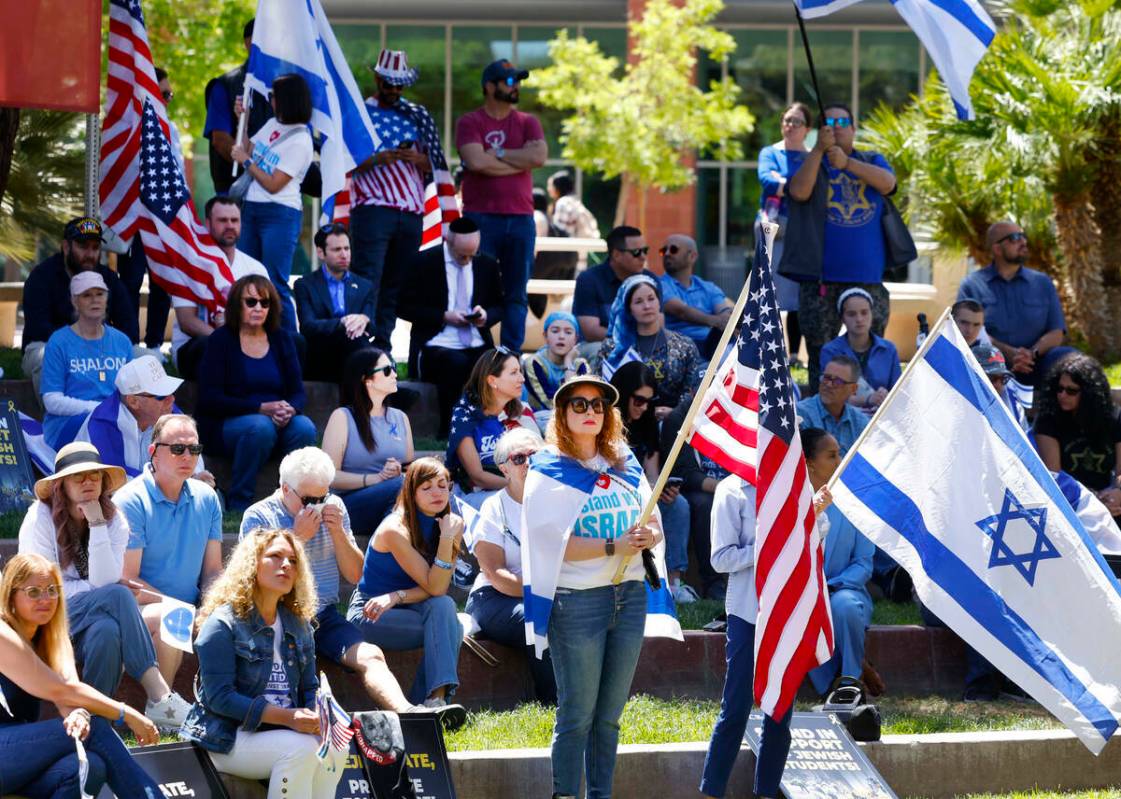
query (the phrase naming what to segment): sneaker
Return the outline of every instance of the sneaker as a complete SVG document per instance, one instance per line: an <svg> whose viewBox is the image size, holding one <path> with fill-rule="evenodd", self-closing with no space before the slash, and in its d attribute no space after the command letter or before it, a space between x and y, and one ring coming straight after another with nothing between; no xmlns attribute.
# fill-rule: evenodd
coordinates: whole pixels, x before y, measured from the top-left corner
<svg viewBox="0 0 1121 799"><path fill-rule="evenodd" d="M454 731L463 726L467 718L467 710L461 705L447 703L444 699L432 697L426 700L423 705L415 705L406 712L415 712L434 713L446 731Z"/></svg>
<svg viewBox="0 0 1121 799"><path fill-rule="evenodd" d="M671 590L671 595L676 604L688 604L696 602L699 598L698 593L689 585L680 580L675 582Z"/></svg>
<svg viewBox="0 0 1121 799"><path fill-rule="evenodd" d="M191 704L187 702L178 694L174 692L170 692L158 702L147 702L144 715L153 722L162 733L174 733L179 730L191 708Z"/></svg>

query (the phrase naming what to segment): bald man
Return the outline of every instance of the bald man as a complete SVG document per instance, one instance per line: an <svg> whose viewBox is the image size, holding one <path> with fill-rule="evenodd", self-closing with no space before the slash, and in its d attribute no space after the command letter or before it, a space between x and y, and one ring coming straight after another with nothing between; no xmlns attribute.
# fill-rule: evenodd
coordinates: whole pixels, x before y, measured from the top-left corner
<svg viewBox="0 0 1121 799"><path fill-rule="evenodd" d="M729 318L734 304L716 284L696 277L694 271L698 257L697 245L691 237L683 234L674 234L668 237L659 251L663 259L665 274L660 279L666 325L669 329L693 339L704 358L710 357Z"/></svg>
<svg viewBox="0 0 1121 799"><path fill-rule="evenodd" d="M1026 236L1018 224L1008 220L995 223L987 230L986 243L993 260L989 265L967 276L960 285L957 300L969 299L980 303L984 309L985 328L993 345L1001 351L1018 381L1027 385L1037 385L1053 364L1073 349L1062 345L1066 330L1064 317L1054 283L1048 276L1025 266L1029 253Z"/></svg>

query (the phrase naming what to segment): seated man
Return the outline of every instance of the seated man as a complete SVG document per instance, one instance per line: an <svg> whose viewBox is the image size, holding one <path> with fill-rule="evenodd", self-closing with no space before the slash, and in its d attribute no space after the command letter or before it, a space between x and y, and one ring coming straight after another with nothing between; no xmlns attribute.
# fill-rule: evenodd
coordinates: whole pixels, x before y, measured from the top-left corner
<svg viewBox="0 0 1121 799"><path fill-rule="evenodd" d="M25 322L22 341L23 353L23 373L32 381L36 395L40 393L39 381L46 342L55 331L75 321L70 289L71 279L81 271L96 271L103 279L109 292L105 322L126 335L134 345L139 341L139 326L137 309L132 304L125 287L115 272L100 263L102 225L92 217L79 217L69 221L65 227L61 250L33 268L24 284L22 304Z"/></svg>
<svg viewBox="0 0 1121 799"><path fill-rule="evenodd" d="M644 272L649 248L640 229L628 226L617 226L606 236L607 260L583 271L577 278L573 297L572 312L578 319L583 340L590 343L601 343L607 335L611 307L619 288L628 277ZM590 358L594 353L585 351L584 355Z"/></svg>
<svg viewBox="0 0 1121 799"><path fill-rule="evenodd" d="M696 243L690 236L675 234L668 237L660 250L666 274L658 279L661 285L666 326L671 330L687 336L693 340L703 357L710 358L729 318L734 304L715 283L696 277L694 271L698 256Z"/></svg>
<svg viewBox="0 0 1121 799"><path fill-rule="evenodd" d="M1053 364L1073 349L1064 345L1065 321L1055 286L1050 277L1024 266L1028 258L1027 238L1018 224L1004 220L990 226L985 239L993 258L991 264L967 276L959 286L958 299L973 299L983 306L986 331L993 345L1001 351L1019 383L1036 386Z"/></svg>
<svg viewBox="0 0 1121 799"><path fill-rule="evenodd" d="M156 422L166 414L182 414L181 410L174 404L173 394L182 384L184 380L168 376L155 356L147 355L131 361L121 368L114 382L116 389L112 395L101 402L85 420L75 440L92 443L101 454L103 463L122 467L130 479L139 475L146 464ZM202 456L197 459L194 477L215 488L214 476L204 469Z"/></svg>
<svg viewBox="0 0 1121 799"><path fill-rule="evenodd" d="M436 384L441 417L438 437L447 438L452 409L462 394L468 375L481 354L495 346L491 326L503 320L504 304L498 264L491 258L478 254L481 239L478 226L466 217L451 222L447 238L441 248L431 248L418 254L403 284L397 315L412 323L409 360L410 374L418 374L419 380Z"/></svg>
<svg viewBox="0 0 1121 799"><path fill-rule="evenodd" d="M860 365L853 359L844 355L837 355L826 364L821 377L818 395L799 401L796 408L803 429L810 427L824 429L835 438L840 446L842 457L847 453L869 422L869 417L847 402L856 391L861 375Z"/></svg>
<svg viewBox="0 0 1121 799"><path fill-rule="evenodd" d="M297 280L293 288L301 333L307 341L306 378L337 382L341 381L344 362L349 355L359 349L372 346L369 338L374 335L372 320L376 312L376 292L373 283L350 270L351 254L350 234L342 224L329 224L319 229L314 236L316 253L322 264L320 269Z"/></svg>
<svg viewBox="0 0 1121 799"><path fill-rule="evenodd" d="M315 447L306 447L289 453L279 465L280 486L276 492L251 506L244 513L239 535L243 537L260 528L288 528L303 542L309 567L315 581L318 604L314 636L317 654L358 673L367 692L380 708L396 712L405 712L413 709L387 665L381 650L377 646L365 642L362 633L339 613L336 604L339 599L340 573L349 583L357 584L362 576L364 557L354 540L345 504L328 490L336 472L329 455ZM445 725L460 726L465 718L465 711L460 705L449 705L443 712ZM430 708L416 707L419 712Z"/></svg>
<svg viewBox="0 0 1121 799"><path fill-rule="evenodd" d="M1004 402L1012 415L1023 430L1028 431L1030 427L1026 416L1024 407L1010 388L1008 384L1013 374L1007 367L1003 354L993 346L985 343L978 342L972 346L972 352L984 371L994 389Z"/></svg>
<svg viewBox="0 0 1121 799"><path fill-rule="evenodd" d="M132 589L153 637L160 674L170 686L181 663L183 652L163 642L159 631L162 615L161 600L164 595L197 606L201 594L222 569L222 512L218 496L210 486L192 478L202 449L194 419L181 414L169 414L159 418L154 427L148 453L151 460L142 473L117 491L112 500L127 518L130 533L121 578Z"/></svg>
<svg viewBox="0 0 1121 799"><path fill-rule="evenodd" d="M962 299L955 302L951 308L951 317L969 346L974 347L980 339L984 329L984 308L978 301L970 299Z"/></svg>

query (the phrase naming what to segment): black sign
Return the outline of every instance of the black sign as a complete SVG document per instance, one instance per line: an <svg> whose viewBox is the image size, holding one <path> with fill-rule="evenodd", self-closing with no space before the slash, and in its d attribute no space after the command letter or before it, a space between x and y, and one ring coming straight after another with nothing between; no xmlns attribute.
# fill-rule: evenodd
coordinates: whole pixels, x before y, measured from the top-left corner
<svg viewBox="0 0 1121 799"><path fill-rule="evenodd" d="M441 725L435 714L407 713L399 716L406 749L406 764L408 775L417 799L456 799ZM393 799L382 794L389 789L383 784L371 785L355 742L352 741L344 772L336 791L336 799ZM392 777L387 781L392 784L396 779Z"/></svg>
<svg viewBox="0 0 1121 799"><path fill-rule="evenodd" d="M792 717L791 744L780 787L787 799L898 799L834 714L807 712L795 712ZM764 715L756 712L750 715L745 739L754 753L758 754Z"/></svg>
<svg viewBox="0 0 1121 799"><path fill-rule="evenodd" d="M188 742L178 742L155 746L134 748L129 751L140 766L159 784L163 797L169 799L175 797L190 797L194 799L228 799L225 789L206 752ZM114 795L106 785L98 795L98 799L111 799Z"/></svg>
<svg viewBox="0 0 1121 799"><path fill-rule="evenodd" d="M32 464L24 440L19 418L19 414L14 401L7 399L0 402L0 513L12 511L24 512L35 498L31 491L33 480Z"/></svg>

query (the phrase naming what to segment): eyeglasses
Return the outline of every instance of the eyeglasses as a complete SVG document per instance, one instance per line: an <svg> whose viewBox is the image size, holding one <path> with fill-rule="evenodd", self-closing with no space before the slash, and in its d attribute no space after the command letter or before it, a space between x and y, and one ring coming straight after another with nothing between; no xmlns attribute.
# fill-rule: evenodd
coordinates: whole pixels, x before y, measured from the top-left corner
<svg viewBox="0 0 1121 799"><path fill-rule="evenodd" d="M580 397L574 397L567 401L567 407L578 414L585 414L590 408L594 414L601 415L605 413L610 404L605 398L599 397L591 399Z"/></svg>
<svg viewBox="0 0 1121 799"><path fill-rule="evenodd" d="M268 298L244 297L243 301L247 308L254 308L260 305L262 309L268 310L272 301Z"/></svg>
<svg viewBox="0 0 1121 799"><path fill-rule="evenodd" d="M630 399L637 407L642 408L647 406L655 398L639 395L632 395Z"/></svg>
<svg viewBox="0 0 1121 799"><path fill-rule="evenodd" d="M87 482L94 482L100 479L102 472L99 470L89 470L76 474L68 475L67 479L75 483L79 484Z"/></svg>
<svg viewBox="0 0 1121 799"><path fill-rule="evenodd" d="M44 597L51 599L57 599L60 594L60 588L55 583L44 587L34 586L24 586L17 589L25 592L28 598L33 601L37 601Z"/></svg>
<svg viewBox="0 0 1121 799"><path fill-rule="evenodd" d="M388 377L396 372L396 366L393 364L389 364L381 367L376 367L368 374L368 378L372 378L379 374L379 373L385 377Z"/></svg>
<svg viewBox="0 0 1121 799"><path fill-rule="evenodd" d="M675 244L670 245L664 245L659 249L659 253L664 257L667 253L672 255L676 255L682 250L679 246Z"/></svg>
<svg viewBox="0 0 1121 799"><path fill-rule="evenodd" d="M1081 387L1075 386L1068 386L1060 385L1056 387L1059 394L1064 394L1070 396L1079 396L1082 390Z"/></svg>
<svg viewBox="0 0 1121 799"><path fill-rule="evenodd" d="M836 387L846 385L851 385L855 384L855 381L847 381L840 377L824 374L820 378L820 382L825 385Z"/></svg>
<svg viewBox="0 0 1121 799"><path fill-rule="evenodd" d="M178 457L188 452L193 456L201 455L203 451L203 444L187 444L179 443L171 444L160 442L153 444L157 449L161 446L168 448L171 454Z"/></svg>
<svg viewBox="0 0 1121 799"><path fill-rule="evenodd" d="M172 90L166 91L161 91L161 94L165 102L165 104L171 101L175 96Z"/></svg>
<svg viewBox="0 0 1121 799"><path fill-rule="evenodd" d="M134 396L155 400L159 402L165 401L170 395L156 395L148 393L139 393Z"/></svg>
<svg viewBox="0 0 1121 799"><path fill-rule="evenodd" d="M847 117L827 117L825 121L828 126L840 128L849 128L852 124L852 120Z"/></svg>
<svg viewBox="0 0 1121 799"><path fill-rule="evenodd" d="M348 234L348 229L346 225L342 223L333 222L324 225L319 228L319 234L324 236L338 234Z"/></svg>
<svg viewBox="0 0 1121 799"><path fill-rule="evenodd" d="M804 127L806 124L805 120L800 117L784 117L781 121L783 125L787 125L793 127Z"/></svg>
<svg viewBox="0 0 1121 799"><path fill-rule="evenodd" d="M517 466L522 466L526 464L533 453L517 453L509 456L503 463L510 463Z"/></svg>
<svg viewBox="0 0 1121 799"><path fill-rule="evenodd" d="M1008 241L1017 242L1026 241L1026 234L1021 231L1016 231L998 239L996 243L999 244Z"/></svg>
<svg viewBox="0 0 1121 799"><path fill-rule="evenodd" d="M650 248L647 245L646 247L634 248L618 248L618 251L630 254L633 258L640 258L645 257L648 253Z"/></svg>

